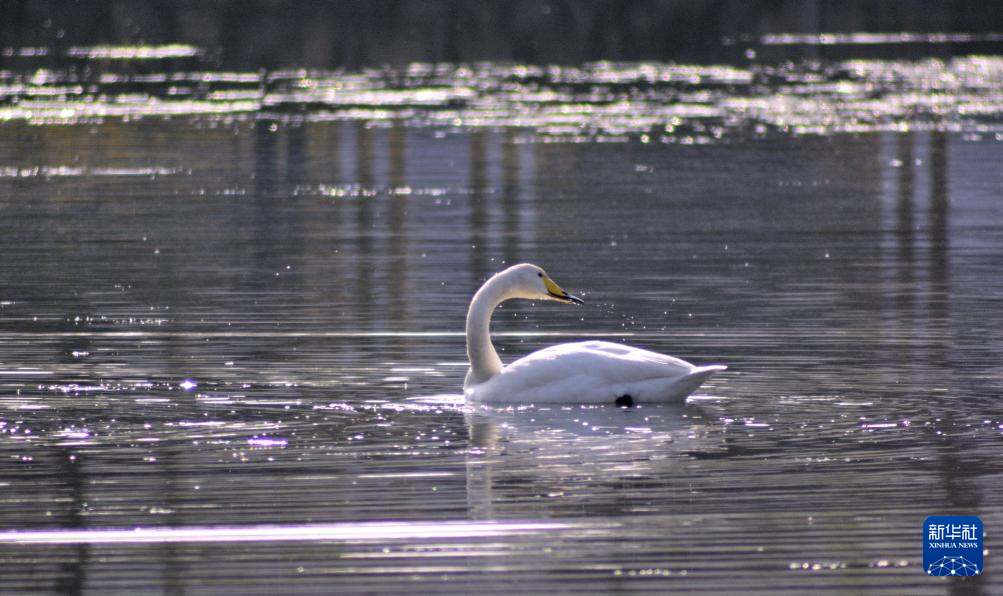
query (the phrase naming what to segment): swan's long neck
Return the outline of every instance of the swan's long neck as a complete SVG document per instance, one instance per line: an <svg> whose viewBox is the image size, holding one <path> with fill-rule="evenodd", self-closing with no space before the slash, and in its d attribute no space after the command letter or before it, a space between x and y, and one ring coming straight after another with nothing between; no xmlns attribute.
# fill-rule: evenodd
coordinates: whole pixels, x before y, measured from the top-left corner
<svg viewBox="0 0 1003 596"><path fill-rule="evenodd" d="M487 281L477 292L471 302L466 319L466 332L467 352L470 364L470 368L465 385L479 384L502 372L502 363L491 342L489 327L492 313L496 306L507 298L508 284L496 276Z"/></svg>

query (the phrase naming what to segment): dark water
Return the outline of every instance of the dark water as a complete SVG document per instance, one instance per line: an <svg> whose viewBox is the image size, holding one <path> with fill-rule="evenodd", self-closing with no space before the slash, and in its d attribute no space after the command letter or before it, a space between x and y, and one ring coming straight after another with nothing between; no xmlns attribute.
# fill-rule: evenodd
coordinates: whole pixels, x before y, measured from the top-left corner
<svg viewBox="0 0 1003 596"><path fill-rule="evenodd" d="M724 84L712 93L721 136L693 115L663 113L658 129L579 114L583 135L537 122L506 128L485 102L419 110L411 102L390 114L284 107L206 114L100 114L63 95L41 121L7 111L0 132L0 592L159 593L597 591L992 593L999 590L995 528L1003 527L1000 303L1003 248L1003 148L993 115L1000 88L953 87L954 112L904 111L865 121L853 107L797 132L767 117L737 118L728 98L745 91ZM554 342L605 336L704 363L730 366L685 406L630 409L562 407L473 412L459 397L465 366L463 323L468 299L488 274L521 260L538 263L587 306L508 304L495 315L496 343L508 359ZM985 572L976 578L930 578L922 569L922 520L933 514L977 514L987 526ZM784 84L754 91L764 97L798 97ZM466 110L458 123L440 121L448 109ZM991 106L974 119L957 105ZM809 92L815 106L846 104Z"/></svg>

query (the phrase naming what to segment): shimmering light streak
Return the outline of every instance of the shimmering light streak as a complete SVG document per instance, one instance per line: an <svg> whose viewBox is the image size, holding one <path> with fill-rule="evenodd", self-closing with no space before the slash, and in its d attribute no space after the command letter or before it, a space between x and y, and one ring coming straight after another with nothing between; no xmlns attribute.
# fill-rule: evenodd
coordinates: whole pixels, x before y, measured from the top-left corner
<svg viewBox="0 0 1003 596"><path fill-rule="evenodd" d="M179 44L158 46L114 46L70 47L67 52L67 56L94 59L129 60L143 60L181 58L188 58L197 56L201 54L201 50L194 46Z"/></svg>
<svg viewBox="0 0 1003 596"><path fill-rule="evenodd" d="M544 523L437 522L433 523L385 522L369 522L296 526L213 527L196 527L182 528L160 527L104 530L36 531L19 531L0 533L0 543L41 544L121 544L233 542L296 541L369 541L487 537L497 537L593 527L587 524Z"/></svg>

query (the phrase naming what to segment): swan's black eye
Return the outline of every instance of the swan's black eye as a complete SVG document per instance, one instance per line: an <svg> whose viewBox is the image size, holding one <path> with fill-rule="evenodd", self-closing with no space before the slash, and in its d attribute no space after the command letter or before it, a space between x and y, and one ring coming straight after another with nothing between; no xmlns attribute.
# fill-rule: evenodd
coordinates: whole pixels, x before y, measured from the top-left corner
<svg viewBox="0 0 1003 596"><path fill-rule="evenodd" d="M543 277L543 273L542 272L538 272L538 277L542 278Z"/></svg>

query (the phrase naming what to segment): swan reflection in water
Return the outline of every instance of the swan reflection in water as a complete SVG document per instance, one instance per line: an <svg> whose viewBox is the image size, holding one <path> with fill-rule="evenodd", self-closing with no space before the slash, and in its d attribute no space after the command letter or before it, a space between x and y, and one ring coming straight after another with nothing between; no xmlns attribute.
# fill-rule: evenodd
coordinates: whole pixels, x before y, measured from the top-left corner
<svg viewBox="0 0 1003 596"><path fill-rule="evenodd" d="M663 483L694 454L721 452L724 439L714 416L707 416L700 405L704 399L691 399L691 403L625 408L610 406L563 406L504 408L468 406L464 413L470 446L466 461L467 498L470 515L477 519L519 516L577 515L587 511L593 504L610 500L595 498L603 492L619 492L621 502L643 505L645 489Z"/></svg>

